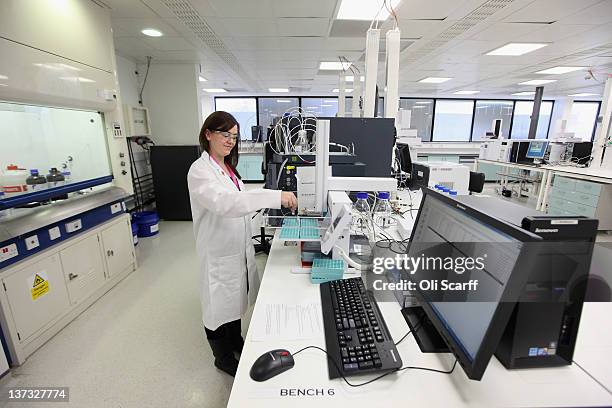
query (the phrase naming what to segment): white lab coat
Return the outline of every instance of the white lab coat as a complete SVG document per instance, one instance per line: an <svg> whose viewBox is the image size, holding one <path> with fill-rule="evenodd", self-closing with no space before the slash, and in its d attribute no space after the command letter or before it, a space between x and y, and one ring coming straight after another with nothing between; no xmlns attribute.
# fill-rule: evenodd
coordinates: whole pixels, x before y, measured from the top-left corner
<svg viewBox="0 0 612 408"><path fill-rule="evenodd" d="M230 178L205 151L201 157L192 164L187 176L196 242L196 251L199 259L201 271L201 302L203 323L207 329L216 330L220 325L239 319L246 310L249 303L253 303L256 297L259 285L252 241L251 222L251 214L262 208L281 208L281 191L260 189L245 191L243 184L239 180L240 192ZM248 281L248 299L247 296L247 279Z"/></svg>

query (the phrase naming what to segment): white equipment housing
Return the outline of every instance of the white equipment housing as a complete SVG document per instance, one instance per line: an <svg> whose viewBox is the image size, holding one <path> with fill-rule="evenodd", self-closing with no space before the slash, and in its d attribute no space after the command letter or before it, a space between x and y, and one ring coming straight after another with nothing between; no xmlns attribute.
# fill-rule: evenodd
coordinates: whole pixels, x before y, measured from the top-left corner
<svg viewBox="0 0 612 408"><path fill-rule="evenodd" d="M470 168L464 165L448 162L415 162L415 170L419 177L427 177L427 179L422 181L432 188L436 185L442 185L456 191L458 195L469 195L469 190ZM419 169L419 167L425 168L428 173L428 178L423 169Z"/></svg>

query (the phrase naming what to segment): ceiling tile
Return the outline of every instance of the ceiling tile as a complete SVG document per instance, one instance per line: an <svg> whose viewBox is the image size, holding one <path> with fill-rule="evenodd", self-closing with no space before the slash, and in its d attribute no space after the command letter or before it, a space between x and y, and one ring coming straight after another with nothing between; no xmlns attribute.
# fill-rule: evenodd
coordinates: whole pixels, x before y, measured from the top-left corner
<svg viewBox="0 0 612 408"><path fill-rule="evenodd" d="M563 24L558 22L544 26L527 34L517 37L518 42L554 42L586 31L592 28L594 26L585 25Z"/></svg>
<svg viewBox="0 0 612 408"><path fill-rule="evenodd" d="M326 36L328 32L329 20L328 18L277 18L278 32L280 36Z"/></svg>
<svg viewBox="0 0 612 408"><path fill-rule="evenodd" d="M402 20L399 21L399 26L402 38L431 38L444 30L455 22L448 21L426 20Z"/></svg>
<svg viewBox="0 0 612 408"><path fill-rule="evenodd" d="M468 1L463 0L411 0L401 2L397 9L397 14L400 19L443 19L447 17L455 10L459 8Z"/></svg>
<svg viewBox="0 0 612 408"><path fill-rule="evenodd" d="M365 40L365 38L367 31L370 26L370 22L364 21L338 20L333 20L332 27L330 33L330 37L360 38Z"/></svg>
<svg viewBox="0 0 612 408"><path fill-rule="evenodd" d="M273 12L276 17L321 17L332 18L336 7L336 0L310 0L306 1L302 0L273 0Z"/></svg>
<svg viewBox="0 0 612 408"><path fill-rule="evenodd" d="M272 0L250 0L246 1L234 0L208 0L209 5L214 11L217 17L224 18L269 18L274 16L273 11ZM202 3L206 3L206 1L202 1Z"/></svg>
<svg viewBox="0 0 612 408"><path fill-rule="evenodd" d="M278 35L277 24L276 20L272 18L217 18L208 20L209 23L213 29L218 35L230 37L263 37L276 36Z"/></svg>
<svg viewBox="0 0 612 408"><path fill-rule="evenodd" d="M561 22L565 24L603 24L612 22L612 1L604 0L579 12L573 14L562 19Z"/></svg>
<svg viewBox="0 0 612 408"><path fill-rule="evenodd" d="M279 42L280 44L279 48L285 50L320 50L323 48L322 45L325 41L323 37L281 37Z"/></svg>
<svg viewBox="0 0 612 408"><path fill-rule="evenodd" d="M492 41L509 42L516 41L518 37L528 34L548 26L550 25L545 24L520 23L494 23L470 37L473 40Z"/></svg>
<svg viewBox="0 0 612 408"><path fill-rule="evenodd" d="M238 37L229 39L228 40L226 45L228 45L232 51L239 50L278 50L281 46L281 40L277 37Z"/></svg>
<svg viewBox="0 0 612 408"><path fill-rule="evenodd" d="M111 9L111 18L155 18L157 17L156 13L140 1L112 0L103 0Z"/></svg>
<svg viewBox="0 0 612 408"><path fill-rule="evenodd" d="M537 0L525 7L510 15L505 18L504 22L553 22L580 11L587 7L596 3L601 0Z"/></svg>
<svg viewBox="0 0 612 408"><path fill-rule="evenodd" d="M176 51L193 50L195 47L189 42L182 37L174 37L164 36L162 37L153 38L151 37L143 38L143 41L149 46L159 51Z"/></svg>

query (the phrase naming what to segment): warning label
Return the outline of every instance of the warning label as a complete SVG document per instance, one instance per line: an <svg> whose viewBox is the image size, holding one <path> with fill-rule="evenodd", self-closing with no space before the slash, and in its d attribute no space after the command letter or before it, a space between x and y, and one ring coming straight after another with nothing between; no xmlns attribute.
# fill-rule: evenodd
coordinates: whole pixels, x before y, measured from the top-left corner
<svg viewBox="0 0 612 408"><path fill-rule="evenodd" d="M49 283L46 276L46 272L40 272L35 275L33 279L32 288L31 290L32 300L35 300L49 292Z"/></svg>

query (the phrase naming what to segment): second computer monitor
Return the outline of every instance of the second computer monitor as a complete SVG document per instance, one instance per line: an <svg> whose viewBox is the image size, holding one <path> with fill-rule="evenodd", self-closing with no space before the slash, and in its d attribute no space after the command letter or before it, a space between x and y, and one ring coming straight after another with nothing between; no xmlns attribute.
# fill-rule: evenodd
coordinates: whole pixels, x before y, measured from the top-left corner
<svg viewBox="0 0 612 408"><path fill-rule="evenodd" d="M526 158L537 159L543 159L547 150L548 145L548 141L533 141L529 143L528 152L527 150Z"/></svg>

